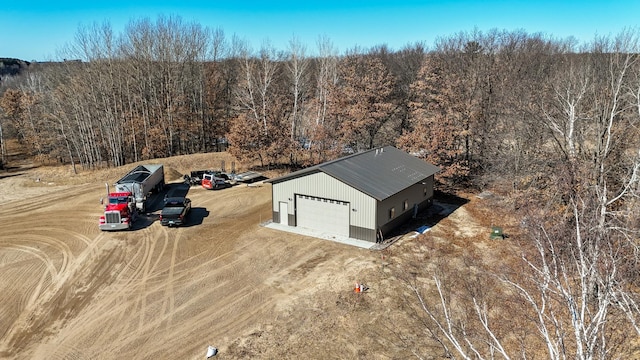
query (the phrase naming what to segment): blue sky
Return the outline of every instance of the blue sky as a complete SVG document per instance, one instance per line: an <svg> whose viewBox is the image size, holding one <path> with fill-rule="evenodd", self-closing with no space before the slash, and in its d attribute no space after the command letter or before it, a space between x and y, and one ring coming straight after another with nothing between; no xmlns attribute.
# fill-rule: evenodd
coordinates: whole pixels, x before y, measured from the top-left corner
<svg viewBox="0 0 640 360"><path fill-rule="evenodd" d="M60 60L57 50L73 40L79 26L109 22L116 33L121 33L128 21L148 18L154 21L160 15L181 17L184 22L195 22L212 29L222 29L229 40L234 34L245 40L256 50L266 39L278 50L285 50L294 35L312 53L320 36L329 38L340 53L356 47L364 49L385 43L394 51L419 41L431 46L437 37L447 36L463 31L499 29L511 31L521 29L531 33L541 33L558 38L574 37L581 42L589 42L597 35L616 35L626 28L637 28L640 17L640 0L589 1L535 0L524 1L490 0L479 1L429 0L363 1L331 0L319 1L311 0L283 1L185 0L179 1L159 0L55 1L27 0L1 0L0 5L0 57L10 57L31 61Z"/></svg>

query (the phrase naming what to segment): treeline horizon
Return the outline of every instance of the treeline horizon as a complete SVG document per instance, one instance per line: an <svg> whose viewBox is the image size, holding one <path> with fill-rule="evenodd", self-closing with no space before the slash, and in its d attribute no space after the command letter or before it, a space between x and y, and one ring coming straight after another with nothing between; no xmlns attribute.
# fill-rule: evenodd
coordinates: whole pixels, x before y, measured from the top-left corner
<svg viewBox="0 0 640 360"><path fill-rule="evenodd" d="M109 165L116 166L141 159L215 150L218 142L231 140L231 151L241 158L253 157L269 164L278 164L280 153L288 153L289 165L298 166L333 158L342 150L357 151L381 145L396 145L396 139L416 129L411 129L410 87L417 85L418 75L425 59L456 52L496 59L508 54L543 53L549 56L587 50L588 46L578 44L575 39L557 40L539 33L531 34L521 31L461 32L452 36L438 38L433 49L428 50L423 43L415 43L393 53L384 45L365 50L355 47L339 57L329 38L318 38L316 57L307 56L307 47L293 38L285 51L276 50L267 43L254 52L247 42L236 37L228 40L221 29L212 31L196 23L186 23L175 17L159 17L155 22L145 19L130 22L122 34L115 34L108 23L79 28L74 43L66 45L64 62L33 63L26 74L4 79L2 86L5 100L4 128L15 130L20 140L32 139L35 153L86 167ZM345 96L352 96L350 107L354 109L367 102L371 105L359 114L346 114L343 104ZM263 139L253 139L240 126L263 126ZM355 124L349 135L335 120L342 117ZM301 146L316 156L310 160L301 160L296 151ZM287 134L269 131L269 126L290 128ZM469 139L465 139L465 162L470 159ZM601 51L597 43L611 40L604 37L592 44L593 51ZM335 143L326 145L321 137L331 137ZM363 73L373 74L374 81L364 80ZM57 90L53 99L45 86ZM63 138L66 146L61 146L53 138ZM325 126L327 116L335 123ZM76 105L63 107L53 105L62 103ZM428 149L416 149L424 155Z"/></svg>
<svg viewBox="0 0 640 360"><path fill-rule="evenodd" d="M450 356L491 358L498 352L506 358L532 357L544 348L551 359L623 358L630 353L629 332L640 336L640 251L640 44L638 31L626 30L614 36L597 37L587 45L519 31L462 32L438 39L430 50L418 43L394 52L382 45L365 50L355 48L339 56L328 38L319 38L317 55L309 57L307 47L294 39L284 52L264 43L256 52L245 42L176 18L133 21L118 35L107 25L81 28L65 58L83 60L43 64L33 63L25 73L3 79L0 90L0 136L3 159L5 138L16 138L36 157L90 169L170 156L213 151L224 145L239 161L294 169L324 162L351 153L391 144L440 167L438 186L445 190L489 189L506 197L504 203L520 221L522 261L512 268L507 263L480 273L471 257L464 273L457 269L449 275L456 280L450 289L425 297L414 287L432 335ZM518 320L518 328L531 330L517 334L503 324L504 317ZM455 289L456 301L446 301ZM460 306L477 315L460 313Z"/></svg>

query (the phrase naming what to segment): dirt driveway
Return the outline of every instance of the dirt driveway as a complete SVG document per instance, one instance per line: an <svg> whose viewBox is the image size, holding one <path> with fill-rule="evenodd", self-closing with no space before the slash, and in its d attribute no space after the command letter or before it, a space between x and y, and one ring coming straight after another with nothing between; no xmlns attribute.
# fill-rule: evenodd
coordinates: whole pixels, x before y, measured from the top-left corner
<svg viewBox="0 0 640 360"><path fill-rule="evenodd" d="M100 232L96 224L102 208L97 200L106 192L101 182L80 185L26 184L35 181L33 173L0 179L0 283L0 357L22 359L203 359L208 344L218 347L223 358L229 344L250 333L261 324L272 322L300 297L316 292L347 289L361 271L371 265L374 252L265 228L259 225L270 218L270 186L251 187L241 186L215 191L192 187L188 194L193 203L192 225L180 228L164 228L156 221L136 231L122 232Z"/></svg>
<svg viewBox="0 0 640 360"><path fill-rule="evenodd" d="M219 359L274 358L339 359L380 359L413 357L418 352L425 358L437 358L438 344L425 346L422 324L407 306L408 294L396 275L412 262L427 270L424 260L431 242L454 233L461 243L483 231L463 207L447 218L442 231L439 224L420 240L405 236L384 251L374 251L267 228L260 225L271 218L271 185L234 187L211 192L195 185L188 191L194 210L188 226L177 228L162 227L151 212L135 231L99 232L98 221L102 208L98 200L105 194L105 182L115 182L129 167L71 175L68 167L45 169L35 168L0 178L0 358L17 359L204 359L209 344L219 348ZM204 154L164 159L166 177L177 183L192 167L191 163L203 164L205 155L211 165L220 161ZM364 295L353 295L354 282L365 282L371 289Z"/></svg>

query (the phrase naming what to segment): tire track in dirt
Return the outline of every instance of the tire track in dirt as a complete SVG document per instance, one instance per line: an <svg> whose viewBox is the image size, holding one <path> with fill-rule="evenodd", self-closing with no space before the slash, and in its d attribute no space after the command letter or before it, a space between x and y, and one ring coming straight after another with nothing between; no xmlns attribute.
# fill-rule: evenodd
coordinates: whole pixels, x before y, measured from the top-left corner
<svg viewBox="0 0 640 360"><path fill-rule="evenodd" d="M151 276L161 260L168 246L168 235L165 228L165 231L158 233L147 242L149 256L145 260L141 278L137 282L136 286L141 287L141 291L136 302L140 305L138 330L143 327L145 321L147 301L147 297L150 289L148 283ZM159 241L163 243L162 247L157 255L154 255L154 250ZM151 263L155 256L155 262Z"/></svg>
<svg viewBox="0 0 640 360"><path fill-rule="evenodd" d="M37 247L24 245L14 245L10 250L22 252L40 261L44 266L51 279L51 282L54 283L58 277L59 273L53 261L48 255Z"/></svg>
<svg viewBox="0 0 640 360"><path fill-rule="evenodd" d="M61 240L43 236L31 235L25 241L37 244L43 243L57 247L48 251L64 255L58 270L53 261L49 260L49 256L38 254L42 250L27 246L20 246L16 249L28 251L30 255L38 258L43 262L49 264L49 276L44 273L35 288L30 291L31 295L27 303L21 307L22 310L11 331L7 333L5 347L13 343L27 344L53 331L66 322L68 318L86 306L92 296L91 281L93 277L100 277L98 284L105 283L105 275L109 267L104 266L104 261L97 261L95 247L100 237L89 246L85 246L78 256L74 256L70 248ZM51 317L59 319L57 323L47 324L46 319ZM86 236L76 234L75 237L81 239L82 245L86 244ZM51 280L47 287L43 286L45 282L50 276Z"/></svg>
<svg viewBox="0 0 640 360"><path fill-rule="evenodd" d="M143 334L151 329L155 329L165 322L165 328L170 328L175 311L175 292L174 288L175 284L174 276L177 263L176 258L179 247L179 241L183 231L181 228L169 230L162 226L158 236L150 241L153 243L163 242L162 247L159 251L154 254L155 261L152 266L150 261L147 261L141 279L140 277L134 286L141 289L140 294L137 300L143 305L139 310L139 318L137 332ZM163 293L162 298L151 304L154 308L158 308L160 310L151 317L147 314L148 297ZM172 249L168 265L165 268L160 266L168 253L167 251L169 243L173 243Z"/></svg>
<svg viewBox="0 0 640 360"><path fill-rule="evenodd" d="M151 240L152 234L147 228L142 231L138 231L137 234L143 235L139 237L137 235L135 241L137 250L133 256L129 258L126 268L134 269L131 274L120 274L125 276L124 282L120 282L118 285L125 297L123 303L129 303L129 295L133 295L140 292L138 279L144 275L144 271L147 269L152 257L152 247ZM129 310L126 307L121 310L121 319L126 322L131 322L128 318L129 315L138 313L137 311ZM134 301L132 307L135 309L139 307L144 308L141 304L141 298L139 294ZM124 336L131 331L125 327L122 328L121 336ZM127 248L130 248L129 241L127 241ZM138 324L144 319L139 318Z"/></svg>
<svg viewBox="0 0 640 360"><path fill-rule="evenodd" d="M89 322L83 322L84 327L102 323L119 312L119 324L129 324L119 328L119 332L115 337L119 338L129 336L137 330L130 327L134 322L130 315L139 317L134 323L150 323L146 318L146 296L155 291L147 282L151 277L159 263L154 254L155 247L152 243L157 241L151 238L151 234L140 236L141 232L136 232L136 244L138 249L144 249L140 251L136 251L129 259L123 271L118 272L116 276L120 279L113 283L111 287L102 292L101 307L92 309L94 314L102 314L98 316L93 315ZM135 305L131 306L131 295L135 296ZM166 252L166 246L160 251L162 253ZM128 306L121 306L120 303L129 304ZM134 267L133 264L140 264Z"/></svg>
<svg viewBox="0 0 640 360"><path fill-rule="evenodd" d="M242 292L246 290L246 284L229 280L221 280L218 275L226 269L231 273L237 273L237 268L241 268L245 267L239 262L245 263L250 256L246 255L234 260L235 263L227 266L220 271L217 268L215 272L207 274L207 279L213 279L218 285L201 286L201 291L186 297L184 302L180 306L176 306L175 315L183 314L191 308L194 307L203 309L202 316L193 316L188 319L188 325L210 322L209 315L210 311L226 313L230 315L241 309L234 309L234 302L229 300L229 304L222 307L217 306L202 306L202 304L211 304L210 299L216 299L215 304L225 303L225 299L232 299L236 297L240 298L243 305L248 301L260 301L262 296L258 297L250 294L243 296ZM164 321L166 316L146 322L142 328L138 329L140 333L136 334L132 333L128 334L131 338L143 337L150 333L156 332L162 321ZM227 295L222 299L216 298L216 293L226 293L226 291L218 291L224 288L236 288L237 290ZM185 326L185 319L181 319L180 323L169 326L175 332L176 326L180 328ZM259 293L262 289L262 286L253 286L251 292ZM255 239L252 244L247 244L247 246L256 245L261 239ZM252 308L261 308L261 305L253 305Z"/></svg>
<svg viewBox="0 0 640 360"><path fill-rule="evenodd" d="M117 264L124 264L126 250L122 248L122 241L118 239L110 237L107 232L98 237L103 239L99 241L95 243L103 243L100 247L92 252L98 254L116 249L118 250L118 261L114 261L113 256L109 257L103 257L98 268L102 269L103 277L111 280L99 283L89 290L93 291L93 296L95 300L91 305L90 313L79 314L68 327L73 330L66 337L72 339L81 338L86 335L82 331L85 326L96 327L100 328L106 324L104 320L117 316L116 323L124 324L128 323L128 308L120 303L126 303L128 294L122 294L123 290L127 283L121 280L123 272L126 273L127 268ZM117 334L110 337L117 338L121 335ZM112 301L102 301L106 297ZM102 314L97 316L94 314ZM109 336L108 333L104 336Z"/></svg>
<svg viewBox="0 0 640 360"><path fill-rule="evenodd" d="M31 251L24 252L13 248L9 255L20 260L10 263L13 265L2 268L2 278L3 284L0 296L0 336L0 350L8 346L8 342L10 335L16 331L21 321L29 318L28 313L23 309L28 308L33 299L39 295L45 285L49 284L53 275L48 271L42 260L31 255ZM25 279L23 274L31 274L28 279ZM7 254L3 248L2 253Z"/></svg>
<svg viewBox="0 0 640 360"><path fill-rule="evenodd" d="M229 250L212 257L207 257L209 253L201 253L186 258L180 261L173 262L173 284L182 284L180 280L184 280L189 281L193 275L193 273L204 273L212 268L223 268L232 265L232 259L226 259L236 256L233 251ZM259 239L247 243L240 247L235 248L235 250L243 251L253 246ZM224 262L226 265L218 266L213 266L220 262ZM179 249L178 244L175 244L175 251ZM161 279L157 279L160 287L164 285L158 281ZM151 290L157 290L157 288L148 288ZM186 270L179 270L184 267ZM185 235L179 235L182 237Z"/></svg>
<svg viewBox="0 0 640 360"><path fill-rule="evenodd" d="M247 227L242 224L233 223L228 220L206 226L211 230L205 231L217 235L214 240L225 239L222 244L219 242L207 244L206 251L199 251L194 255L174 263L173 268L177 268L182 265L210 255L211 251L216 255L199 261L197 265L189 270L196 272L210 268L212 262L219 262L227 257L233 256L235 252L244 252L247 248L251 247L254 242L246 243L242 246L238 246L236 241L228 241L237 239L241 234L247 230ZM171 241L172 237L168 234L180 234L180 237L185 236L186 232L190 228L178 228L169 230L165 227L155 226L163 235L157 237ZM176 252L178 249L178 245L176 242L174 245ZM251 222L251 227L258 226L253 222ZM149 278L154 277L150 274Z"/></svg>
<svg viewBox="0 0 640 360"><path fill-rule="evenodd" d="M168 321L170 314L160 314L155 318L147 319L144 323L142 327L134 329L130 326L122 326L120 333L117 337L121 339L143 337L150 332L157 331L162 322ZM90 322L84 322L83 325L91 327L93 323L98 324L102 324L114 315L108 311L98 310L94 309L94 314L100 315L92 317ZM176 268L174 272L174 277L179 283L180 279L185 279L185 284L193 280L193 276L200 269L188 267L186 270L180 271ZM166 284L157 283L155 287L147 287L145 292L151 293L164 287L166 292ZM183 303L180 307L176 306L173 316L187 310ZM256 238L253 242L244 244L248 247L255 246L261 240ZM132 322L130 318L126 318L121 321L115 323L123 324L127 321ZM223 258L232 255L231 253L220 254L219 258ZM202 268L211 268L210 264L201 263ZM175 328L172 322L171 326L165 325L164 327L170 329ZM207 291L215 291L216 287L208 287ZM221 286L231 286L227 280ZM182 326L184 321L182 318L178 326ZM185 304L189 304L193 303L185 299ZM188 298L198 299L198 296ZM146 314L139 314L138 316L143 316ZM128 300L124 298L124 303ZM205 295L203 299L208 298ZM109 300L108 303L113 304ZM131 310L131 307L126 308ZM135 323L139 322L136 319Z"/></svg>
<svg viewBox="0 0 640 360"><path fill-rule="evenodd" d="M57 274L63 274L67 272L70 263L76 261L78 254L84 253L88 249L93 249L92 240L85 234L67 230L60 229L40 228L33 228L33 233L28 235L21 234L20 229L16 229L13 233L8 234L6 239L14 244L29 243L34 247L50 254L49 258L58 253L61 262L56 271ZM63 279L54 278L51 280L57 280L63 283Z"/></svg>
<svg viewBox="0 0 640 360"><path fill-rule="evenodd" d="M54 231L54 237L69 243L75 258L69 258L66 272L79 274L86 271L86 276L70 276L65 282L69 288L66 293L80 305L80 310L70 312L59 325L48 325L52 335L25 355L37 354L31 358L109 358L106 354L116 354L122 358L166 358L168 349L177 358L194 358L193 349L209 339L234 339L271 315L280 294L295 292L288 287L302 288L310 270L299 263L311 258L312 265L325 261L321 254L309 251L319 243L305 239L258 227L257 222L268 219L271 213L268 188L250 189L241 186L216 192L194 191L192 198L194 205L210 211L199 224L175 229L167 229L156 223L131 232L97 232L97 216L100 212L97 206L89 205L95 195L89 191L74 201L53 200L64 204L57 208L47 206L39 208L38 213L53 217L56 213L69 215L74 221L54 227L74 230L79 236ZM300 280L300 284L284 284L271 280L271 276L282 276L284 281ZM116 249L110 259L106 256L110 245ZM82 236L90 245L83 245ZM48 220L46 224L53 224L55 220ZM286 277L290 268L293 275ZM28 219L22 215L20 222ZM45 271L41 268L38 277Z"/></svg>
<svg viewBox="0 0 640 360"><path fill-rule="evenodd" d="M0 216L27 212L35 214L41 211L46 211L50 208L55 211L59 211L61 207L72 209L74 207L69 207L65 204L74 199L85 198L90 193L100 194L96 189L88 187L84 188L71 186L54 186L44 193L37 196L15 201L10 201L0 206Z"/></svg>
<svg viewBox="0 0 640 360"><path fill-rule="evenodd" d="M14 270L18 269L24 274L32 274L27 280L18 282L13 286L4 286L2 299L13 299L13 301L3 301L3 305L10 303L13 310L11 314L3 314L4 323L2 340L0 348L9 346L16 335L31 327L33 323L39 321L43 313L38 307L48 295L47 294L60 286L61 276L66 270L74 255L70 247L63 241L57 238L55 233L48 229L33 228L33 221L15 221L15 215L4 218L0 228L0 246L0 251L3 259L13 259L3 261L5 269L5 280L8 280L7 270ZM24 229L33 229L33 233L25 234Z"/></svg>
<svg viewBox="0 0 640 360"><path fill-rule="evenodd" d="M166 283L165 297L168 304L163 311L168 317L166 326L170 327L172 322L175 311L175 282L174 275L176 268L176 261L180 240L184 231L180 228L178 232L177 232L173 241L173 246L169 268L169 272Z"/></svg>
<svg viewBox="0 0 640 360"><path fill-rule="evenodd" d="M67 253L72 257L74 253L79 253L89 246L92 240L88 238L85 234L70 230L41 227L36 227L27 223L15 222L16 226L10 229L0 228L0 230L3 234L0 243L29 242L35 242L38 247L45 247L62 252ZM29 226L29 234L25 235L23 226Z"/></svg>
<svg viewBox="0 0 640 360"><path fill-rule="evenodd" d="M131 315L138 316L137 324L145 322L146 304L146 298L151 287L148 283L167 248L166 234L158 235L156 231L152 230L153 226L144 229L138 230L134 233L126 233L117 240L126 246L124 252L130 255L125 255L126 263L114 274L116 281L106 290L101 301L101 307L96 309L99 313L108 314L108 318L116 315L120 323L133 325ZM125 326L120 329L120 336L124 336L134 330ZM164 243L157 258L156 253L158 241ZM122 307L118 304L129 304Z"/></svg>
<svg viewBox="0 0 640 360"><path fill-rule="evenodd" d="M44 212L34 220L35 217L30 213L15 213L6 217L0 225L0 243L33 241L39 246L51 246L64 254L70 254L79 253L90 244L92 240L87 236L91 232L84 231L85 227L65 228L66 224L66 219L71 219L69 212L64 212L65 217L60 217L61 212L58 209L54 212ZM49 219L54 219L61 218L60 222L53 225ZM25 236L33 236L27 239Z"/></svg>
<svg viewBox="0 0 640 360"><path fill-rule="evenodd" d="M273 289L263 283L257 277L253 282L233 281L238 269L246 269L253 261L252 251L240 254L235 260L233 264L228 265L223 269L216 268L208 274L206 280L214 283L208 284L202 283L197 292L191 294L184 303L176 308L176 314L183 314L190 309L201 309L198 315L192 315L188 323L189 328L209 329L210 336L221 340L227 331L234 332L250 324L254 324L254 317L261 312L269 312L274 306ZM264 244L264 239L255 239L252 243L247 245L256 248L261 248L263 244L268 247L275 250L279 246L278 241L272 241L268 244ZM147 331L153 331L153 327L143 329ZM241 274L240 281L247 274ZM184 322L175 326L185 326ZM256 268L264 272L265 268ZM173 331L179 333L179 327ZM272 254L278 254L276 250ZM256 247L259 242L260 246Z"/></svg>
<svg viewBox="0 0 640 360"><path fill-rule="evenodd" d="M204 272L209 271L211 267L210 263L215 262L233 254L234 253L228 252L220 255L216 258L205 262L200 262L200 265L195 267L192 266L176 275L176 270L184 261L170 265L168 270L171 275L157 275L162 278L150 281L155 275L155 270L160 262L160 257L165 254L166 247L163 247L155 263L144 275L136 286L141 287L143 302L146 305L146 297L150 296L161 291L173 293L174 291L173 287L182 279L186 283L193 281L193 274L198 272L201 268ZM168 300L172 304L173 312L159 312L164 314L164 316L153 315L158 317L147 320L139 323L138 333L144 333L150 328L157 328L162 322L166 321L168 326L173 315L176 311L175 298L172 294ZM146 306L138 308L140 319L145 319L148 317ZM222 267L234 266L233 262ZM182 229L177 229L176 233L180 233ZM161 232L167 233L166 227ZM237 278L237 270L234 270L235 276ZM166 310L166 303L162 303L164 307ZM177 243L175 249L178 250ZM167 301L167 297L165 296L165 302ZM251 246L250 243L245 246Z"/></svg>
<svg viewBox="0 0 640 360"><path fill-rule="evenodd" d="M129 245L129 239L117 233L103 232L102 235L113 243L122 251L122 262L111 264L111 274L114 281L99 294L101 300L91 308L95 314L103 314L99 316L93 316L87 325L98 324L103 321L104 317L115 317L117 323L127 324L130 313L130 309L120 304L126 304L131 294L135 292L131 285L143 270L143 264L150 255L148 241L143 237L136 239L135 246ZM139 235L145 232L141 230L135 233ZM123 331L127 331L126 327ZM136 250L132 252L129 250Z"/></svg>
<svg viewBox="0 0 640 360"><path fill-rule="evenodd" d="M193 274L205 274L213 271L217 274L216 279L224 285L233 284L234 282L240 283L244 286L251 286L250 282L243 280L244 274L251 264L240 264L246 262L241 254L251 253L250 249L254 248L260 239L255 238L250 241L245 241L240 247L234 239L238 239L242 233L246 231L246 227L241 224L234 223L225 218L219 218L215 220L223 220L216 227L215 234L229 240L224 242L234 244L230 247L222 246L214 246L213 250L227 249L222 252L215 252L215 256L211 256L207 257L208 253L204 253L184 259L180 264L189 264L189 271L183 271L178 275L174 275L178 265L173 262L171 266L172 272L172 283L176 284L189 281L192 281ZM245 205L239 203L237 207L244 207ZM251 226L256 226L254 222Z"/></svg>
<svg viewBox="0 0 640 360"><path fill-rule="evenodd" d="M96 356L86 356L86 352L80 347L71 344L67 344L65 340L78 338L84 336L81 320L79 325L77 320L82 318L82 314L89 312L92 301L113 279L112 264L117 261L121 253L116 243L100 233L90 247L78 257L79 261L74 263L74 269L69 273L73 274L68 282L67 288L63 293L65 314L60 320L63 324L58 324L61 328L53 328L49 330L56 333L65 328L72 329L71 333L60 337L58 342L52 343L42 343L36 348L34 358L69 358L69 353L81 358L92 358ZM56 353L62 353L58 357ZM69 326L61 327L64 324Z"/></svg>

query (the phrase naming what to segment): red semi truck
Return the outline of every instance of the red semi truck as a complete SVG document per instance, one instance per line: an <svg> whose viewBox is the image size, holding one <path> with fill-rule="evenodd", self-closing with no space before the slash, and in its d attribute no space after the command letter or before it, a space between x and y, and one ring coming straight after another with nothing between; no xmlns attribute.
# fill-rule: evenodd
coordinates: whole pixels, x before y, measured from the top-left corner
<svg viewBox="0 0 640 360"><path fill-rule="evenodd" d="M138 212L131 192L112 192L108 194L104 214L100 216L99 227L102 230L121 230L130 229L133 223L137 218Z"/></svg>
<svg viewBox="0 0 640 360"><path fill-rule="evenodd" d="M102 230L123 230L130 229L133 223L138 218L138 211L145 211L147 198L150 193L162 191L165 185L164 176L163 165L159 164L151 164L149 165L141 165L136 167L115 183L115 191L110 193L108 183L107 186L107 200L105 206L104 214L100 216L99 227Z"/></svg>

